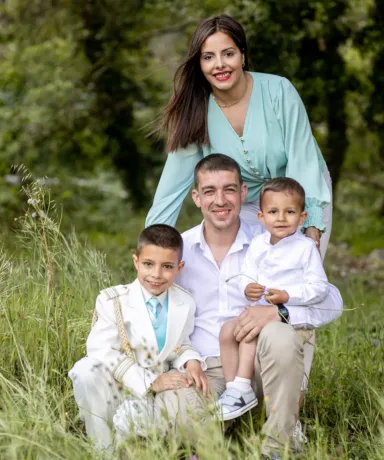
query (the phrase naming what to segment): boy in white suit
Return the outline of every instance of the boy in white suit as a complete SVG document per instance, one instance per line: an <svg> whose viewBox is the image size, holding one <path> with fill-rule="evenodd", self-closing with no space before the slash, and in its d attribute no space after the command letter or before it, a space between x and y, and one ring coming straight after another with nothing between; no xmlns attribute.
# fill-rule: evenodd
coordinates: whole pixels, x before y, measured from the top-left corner
<svg viewBox="0 0 384 460"><path fill-rule="evenodd" d="M103 290L96 300L97 320L90 333L87 342L87 357L77 362L69 374L72 380L75 398L88 435L98 447L107 447L112 443L111 423L114 416L115 425L121 436L131 429L143 434L144 424L161 423L160 416L164 408L161 404L161 391L186 388L193 384L207 396L208 385L204 370L206 366L199 354L191 346L189 337L194 328L195 302L189 292L173 283L174 278L185 265L182 261L183 241L178 231L168 225L158 224L144 229L139 238L136 253L133 258L138 278L131 284L117 286ZM91 375L94 368L95 383L82 377ZM136 424L139 413L143 418ZM111 401L111 388L114 397ZM122 402L117 414L116 410Z"/></svg>

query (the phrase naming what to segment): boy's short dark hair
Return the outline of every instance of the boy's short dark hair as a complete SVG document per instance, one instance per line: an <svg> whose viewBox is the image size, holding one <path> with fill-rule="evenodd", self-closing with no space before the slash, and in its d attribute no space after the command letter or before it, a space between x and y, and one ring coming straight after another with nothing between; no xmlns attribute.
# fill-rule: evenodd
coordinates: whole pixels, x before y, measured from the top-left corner
<svg viewBox="0 0 384 460"><path fill-rule="evenodd" d="M158 246L167 249L171 249L179 253L179 261L181 260L183 252L183 240L179 232L175 228L165 224L154 224L144 229L140 234L138 240L136 251L136 255L139 256L141 251L144 246L151 245Z"/></svg>
<svg viewBox="0 0 384 460"><path fill-rule="evenodd" d="M260 209L262 209L263 198L266 192L272 191L273 192L284 192L290 194L297 194L300 200L301 211L304 211L305 207L305 193L304 189L300 184L300 183L293 179L288 177L280 177L269 180L265 183L260 193Z"/></svg>
<svg viewBox="0 0 384 460"><path fill-rule="evenodd" d="M194 180L195 188L199 187L198 186L198 174L201 172L230 171L233 171L237 173L240 185L243 183L239 164L235 160L230 157L226 155L217 153L209 155L200 160L196 166L194 172Z"/></svg>

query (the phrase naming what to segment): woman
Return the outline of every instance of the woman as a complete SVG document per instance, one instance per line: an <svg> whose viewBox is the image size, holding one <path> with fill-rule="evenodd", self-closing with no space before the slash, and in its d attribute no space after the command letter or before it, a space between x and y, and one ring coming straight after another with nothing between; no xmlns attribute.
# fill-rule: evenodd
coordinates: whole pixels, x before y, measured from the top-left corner
<svg viewBox="0 0 384 460"><path fill-rule="evenodd" d="M201 158L212 153L225 153L239 163L243 180L249 186L247 201L242 209L241 217L253 225L258 225L257 218L260 190L268 179L281 176L292 177L302 184L306 192L306 209L309 214L304 226L306 235L315 241L324 256L329 239L331 224L331 182L324 160L313 136L305 108L296 90L287 79L273 75L248 72L248 56L246 38L242 26L228 15L221 15L201 21L193 34L186 62L180 66L175 75L175 91L165 110L162 127L169 133L167 148L169 153L146 224L161 223L175 225L182 203L192 184L194 167Z"/></svg>

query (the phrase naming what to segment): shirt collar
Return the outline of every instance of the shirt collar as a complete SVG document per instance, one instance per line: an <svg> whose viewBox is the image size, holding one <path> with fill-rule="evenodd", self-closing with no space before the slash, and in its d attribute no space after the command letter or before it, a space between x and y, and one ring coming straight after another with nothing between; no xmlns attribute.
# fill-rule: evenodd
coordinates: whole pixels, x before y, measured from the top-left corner
<svg viewBox="0 0 384 460"><path fill-rule="evenodd" d="M240 226L235 240L232 245L231 252L243 249L244 246L250 244L254 236L254 232L250 226L244 221L240 218ZM196 228L191 242L191 246L195 245L199 245L203 252L207 244L204 235L204 219Z"/></svg>
<svg viewBox="0 0 384 460"><path fill-rule="evenodd" d="M157 296L155 296L150 293L141 285L140 284L142 292L145 304L153 297L155 297L158 299L162 306L164 306L164 302L165 302L168 291L168 290Z"/></svg>

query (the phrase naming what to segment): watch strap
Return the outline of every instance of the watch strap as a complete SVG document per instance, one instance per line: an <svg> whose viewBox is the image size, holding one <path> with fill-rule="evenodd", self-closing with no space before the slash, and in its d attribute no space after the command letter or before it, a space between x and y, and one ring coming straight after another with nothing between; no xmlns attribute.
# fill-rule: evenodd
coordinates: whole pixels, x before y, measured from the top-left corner
<svg viewBox="0 0 384 460"><path fill-rule="evenodd" d="M289 311L288 311L287 307L283 304L277 304L278 310L278 314L280 315L282 322L289 323L290 321Z"/></svg>

